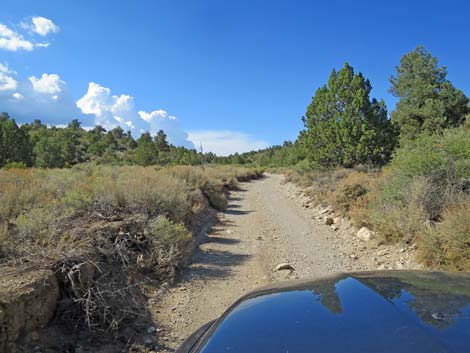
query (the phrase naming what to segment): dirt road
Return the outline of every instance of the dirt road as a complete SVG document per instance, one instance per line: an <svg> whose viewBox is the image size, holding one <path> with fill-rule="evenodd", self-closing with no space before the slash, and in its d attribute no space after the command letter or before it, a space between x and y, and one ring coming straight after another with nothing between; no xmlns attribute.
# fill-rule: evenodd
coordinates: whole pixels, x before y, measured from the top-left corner
<svg viewBox="0 0 470 353"><path fill-rule="evenodd" d="M403 263L397 263L398 267L417 267L411 260L398 257L399 250L392 248L378 248L370 242L364 242L353 236L354 230L347 226L339 224L339 229L334 230L318 217L318 213L311 209L302 207L298 201L299 192L292 187L282 186L283 175L268 175L265 179L242 184L242 190L232 193L228 210L220 215L220 224L214 227L207 236L207 242L201 245L193 258L193 262L183 274L177 285L160 295L155 302L154 314L156 321L162 325L159 329L159 340L164 344L161 349L174 349L190 333L207 322L217 317L232 303L243 294L261 286L289 279L312 278L335 272L383 268L385 263L390 263L389 256L398 259ZM276 271L276 265L288 262L295 270Z"/></svg>

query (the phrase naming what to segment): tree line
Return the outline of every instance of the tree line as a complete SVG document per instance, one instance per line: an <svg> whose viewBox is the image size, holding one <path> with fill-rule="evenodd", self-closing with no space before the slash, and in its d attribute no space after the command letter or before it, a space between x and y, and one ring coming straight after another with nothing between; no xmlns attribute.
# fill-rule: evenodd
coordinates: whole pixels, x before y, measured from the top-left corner
<svg viewBox="0 0 470 353"><path fill-rule="evenodd" d="M423 135L441 134L445 129L462 126L470 119L469 99L447 79L446 67L438 65L438 59L430 54L424 47L418 46L415 50L403 56L396 70L396 74L391 76L389 92L399 99L394 111L388 116L387 108L383 100L370 97L372 86L369 80L347 63L339 71L333 70L326 85L317 89L302 119L304 127L295 143L287 141L281 146L275 146L267 149L226 157L223 162L232 163L289 166L304 160L311 167L351 167L359 165L380 166L387 164L396 148L408 144Z"/></svg>
<svg viewBox="0 0 470 353"><path fill-rule="evenodd" d="M97 126L88 131L82 128L78 120L73 120L64 128L52 126L48 127L39 120L19 126L7 113L0 113L0 167L28 167L51 168L62 168L89 161L99 163L153 165L172 165L176 164L193 165L200 164L202 160L211 162L217 157L212 153L207 153L203 156L194 149L174 146L168 143L166 134L161 129L154 137L148 132L144 133L137 139L133 138L130 131L125 132L120 126L107 132L102 126Z"/></svg>
<svg viewBox="0 0 470 353"><path fill-rule="evenodd" d="M385 102L371 97L372 83L347 63L339 71L333 70L326 84L317 89L302 119L304 127L295 142L286 141L281 145L241 154L237 153L227 157L219 157L212 153L203 154L194 150L168 144L165 133L160 130L154 137L147 131L136 140L119 126L107 132L101 125L87 131L82 128L78 120L73 120L64 128L46 126L38 120L20 126L6 113L0 114L0 167L11 166L32 166L44 168L61 168L84 162L152 165L216 163L229 164L251 164L265 166L291 166L301 162L311 167L351 167L359 165L380 166L387 164L398 146L405 145L424 134L438 134L449 128L461 126L469 119L469 99L447 79L447 68L438 65L438 59L430 54L424 47L420 46L403 56L395 74L390 77L390 92L400 100L389 116Z"/></svg>

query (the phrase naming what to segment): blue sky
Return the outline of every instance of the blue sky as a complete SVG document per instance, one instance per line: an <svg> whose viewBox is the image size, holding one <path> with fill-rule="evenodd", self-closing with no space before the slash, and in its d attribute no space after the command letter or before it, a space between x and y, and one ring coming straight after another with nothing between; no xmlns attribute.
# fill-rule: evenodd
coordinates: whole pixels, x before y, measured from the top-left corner
<svg viewBox="0 0 470 353"><path fill-rule="evenodd" d="M189 146L194 142L221 154L254 149L295 139L302 126L300 119L317 87L324 84L333 68L340 68L346 61L372 81L374 97L385 99L390 112L396 101L388 92L389 78L402 55L421 43L449 69L448 78L468 95L470 91L470 29L469 22L470 4L466 1L358 1L194 0L73 1L3 0L0 16L0 110L6 110L20 122L30 121L37 117L49 124L65 124L73 118L79 118L86 127L99 123L109 127L119 124L138 135L141 130L166 130L172 142Z"/></svg>

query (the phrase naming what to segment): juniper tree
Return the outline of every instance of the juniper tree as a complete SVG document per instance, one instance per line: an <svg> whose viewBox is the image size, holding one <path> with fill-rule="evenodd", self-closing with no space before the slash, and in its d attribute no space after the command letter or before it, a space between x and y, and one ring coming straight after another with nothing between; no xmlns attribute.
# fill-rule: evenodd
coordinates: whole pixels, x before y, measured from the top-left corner
<svg viewBox="0 0 470 353"><path fill-rule="evenodd" d="M353 67L346 63L340 71L333 70L327 84L317 90L303 118L305 129L300 135L300 139L305 149L305 154L311 163L329 167L336 166L351 167L358 164L382 165L389 160L396 143L396 133L388 118L385 104L382 100L370 99L371 83L360 73L355 75Z"/></svg>

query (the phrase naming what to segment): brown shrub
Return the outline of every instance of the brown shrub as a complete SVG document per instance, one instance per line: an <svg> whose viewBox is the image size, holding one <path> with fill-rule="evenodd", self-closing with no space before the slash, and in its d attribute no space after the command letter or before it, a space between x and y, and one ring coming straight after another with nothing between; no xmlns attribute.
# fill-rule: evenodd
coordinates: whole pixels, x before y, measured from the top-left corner
<svg viewBox="0 0 470 353"><path fill-rule="evenodd" d="M371 222L369 206L369 200L370 194L366 194L358 198L350 207L348 214L351 220L352 225L358 228L367 227L371 228Z"/></svg>
<svg viewBox="0 0 470 353"><path fill-rule="evenodd" d="M443 218L441 223L437 224L435 228L429 229L419 237L419 255L421 259L426 265L447 270L466 271L470 271L470 198L466 198L457 203L447 207L443 213Z"/></svg>
<svg viewBox="0 0 470 353"><path fill-rule="evenodd" d="M371 187L373 175L369 173L352 171L345 176L345 177L338 181L336 188L330 195L329 199L332 204L344 214L348 214L352 208L360 198L365 196Z"/></svg>
<svg viewBox="0 0 470 353"><path fill-rule="evenodd" d="M339 182L349 174L353 172L353 170L343 169L338 169L334 170L291 170L286 172L286 177L284 182L291 182L305 189L307 196L311 197L314 202L318 204L326 201L331 202L331 196L336 189Z"/></svg>

